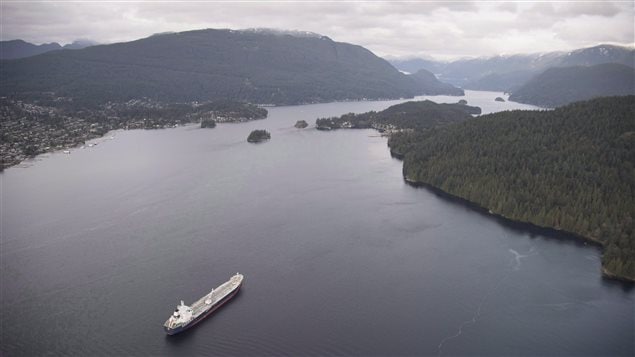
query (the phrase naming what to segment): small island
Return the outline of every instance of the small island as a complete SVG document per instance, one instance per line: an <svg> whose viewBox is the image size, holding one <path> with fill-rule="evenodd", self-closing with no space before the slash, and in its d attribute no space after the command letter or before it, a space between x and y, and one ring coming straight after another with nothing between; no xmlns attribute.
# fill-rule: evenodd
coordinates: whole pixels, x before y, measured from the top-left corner
<svg viewBox="0 0 635 357"><path fill-rule="evenodd" d="M207 118L201 120L201 128L214 128L216 127L216 123L213 119Z"/></svg>
<svg viewBox="0 0 635 357"><path fill-rule="evenodd" d="M466 105L468 104L467 100L463 99L462 99L460 100L459 100L457 104Z"/></svg>
<svg viewBox="0 0 635 357"><path fill-rule="evenodd" d="M298 120L294 126L295 128L299 128L302 129L308 127L308 123L304 120Z"/></svg>
<svg viewBox="0 0 635 357"><path fill-rule="evenodd" d="M497 102L505 102L505 100L501 97L496 97L495 100Z"/></svg>
<svg viewBox="0 0 635 357"><path fill-rule="evenodd" d="M253 143L257 143L265 141L270 139L271 137L270 133L268 131L264 130L253 130L249 135L247 139L248 142Z"/></svg>

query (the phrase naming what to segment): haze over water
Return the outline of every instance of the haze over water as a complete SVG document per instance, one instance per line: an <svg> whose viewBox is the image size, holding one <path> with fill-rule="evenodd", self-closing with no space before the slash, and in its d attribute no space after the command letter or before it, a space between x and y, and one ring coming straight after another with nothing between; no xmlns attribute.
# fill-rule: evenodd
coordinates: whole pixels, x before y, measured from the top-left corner
<svg viewBox="0 0 635 357"><path fill-rule="evenodd" d="M507 224L458 202L403 183L401 161L391 158L384 138L373 130L315 131L315 118L385 108L398 101L337 103L269 108L269 119L241 124L220 124L214 129L200 129L194 125L167 130L114 132L114 140L100 139L95 147L48 155L0 174L2 197L0 264L3 273L0 306L2 353L8 355L59 354L86 355L370 355L634 355L635 292L623 285L600 278L600 250L556 234L546 234ZM244 288L234 300L195 328L177 336L166 337L161 326L181 299L189 304L239 271L245 275ZM466 91L466 100L486 112L529 107L493 99L502 93ZM272 135L270 142L254 145L245 141L252 129L267 129ZM312 125L306 129L294 129L293 124L302 118ZM461 97L433 97L435 101L457 102Z"/></svg>

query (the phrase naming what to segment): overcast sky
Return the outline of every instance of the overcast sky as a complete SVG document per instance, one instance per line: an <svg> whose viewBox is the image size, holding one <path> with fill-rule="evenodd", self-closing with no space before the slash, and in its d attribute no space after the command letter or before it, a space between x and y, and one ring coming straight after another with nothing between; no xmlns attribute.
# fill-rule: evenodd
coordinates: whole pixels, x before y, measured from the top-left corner
<svg viewBox="0 0 635 357"><path fill-rule="evenodd" d="M154 33L207 28L227 28L236 29L262 27L311 31L325 35L337 41L359 44L384 57L431 57L442 59L516 53L528 53L579 48L605 43L633 46L635 40L634 1L519 1L513 2L491 1L243 1L129 1L125 0L105 1L32 1L0 0L1 40L22 39L33 43L56 42L64 44L80 38L90 39L104 43L127 41L149 36Z"/></svg>

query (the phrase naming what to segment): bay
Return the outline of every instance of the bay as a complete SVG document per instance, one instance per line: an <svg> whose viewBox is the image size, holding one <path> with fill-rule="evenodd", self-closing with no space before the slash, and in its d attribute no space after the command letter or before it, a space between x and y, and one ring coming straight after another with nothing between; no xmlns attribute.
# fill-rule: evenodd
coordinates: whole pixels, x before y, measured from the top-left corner
<svg viewBox="0 0 635 357"><path fill-rule="evenodd" d="M335 103L269 108L269 119L241 124L220 124L214 129L201 129L194 125L157 131L118 131L96 141L98 146L42 156L1 173L0 290L1 348L2 355L416 355L634 355L635 294L630 286L601 279L600 250L562 235L506 223L459 202L404 183L399 160L390 157L385 138L372 130L340 130L322 133L313 127L316 118L385 108L400 101ZM245 275L244 287L234 300L195 328L177 336L165 336L162 325L181 298L188 304L239 271ZM493 102L502 93L466 91L465 99L487 112L531 107L511 102ZM271 131L272 140L261 144L247 144L246 136L255 128ZM463 98L438 96L416 98L453 103ZM307 130L292 127L298 119L312 124Z"/></svg>

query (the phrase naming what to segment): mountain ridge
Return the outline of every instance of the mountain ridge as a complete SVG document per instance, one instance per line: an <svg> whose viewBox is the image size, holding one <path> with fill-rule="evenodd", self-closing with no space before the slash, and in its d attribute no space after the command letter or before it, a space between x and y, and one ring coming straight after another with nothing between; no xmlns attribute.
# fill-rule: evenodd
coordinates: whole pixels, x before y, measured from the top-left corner
<svg viewBox="0 0 635 357"><path fill-rule="evenodd" d="M534 77L510 95L509 100L546 107L556 107L578 101L591 99L597 97L627 95L635 95L635 69L625 65L614 63L605 63L591 66L582 65L565 67L553 67Z"/></svg>
<svg viewBox="0 0 635 357"><path fill-rule="evenodd" d="M58 43L54 42L37 45L22 40L16 39L18 40L0 41L0 60L7 60L24 58L33 56L51 51L62 49L62 46Z"/></svg>
<svg viewBox="0 0 635 357"><path fill-rule="evenodd" d="M618 63L635 67L635 49L631 47L626 47L607 44L600 45L568 51L557 51L541 53L499 55L493 56L461 59L453 61L435 61L427 59L419 60L415 59L403 60L394 59L390 61L396 68L411 72L415 69L423 68L429 70L438 75L440 80L459 86L465 89L502 91L509 92L519 87L532 77L551 67L581 65L593 65L605 63Z"/></svg>
<svg viewBox="0 0 635 357"><path fill-rule="evenodd" d="M91 46L98 45L98 43L94 41L85 39L79 39L63 46L56 42L46 43L40 45L36 45L17 38L16 40L0 41L0 60L6 60L26 58L56 50L67 49L82 49Z"/></svg>
<svg viewBox="0 0 635 357"><path fill-rule="evenodd" d="M437 77L431 72L424 69L420 69L420 70L407 76L411 78L416 82L418 87L425 91L424 95L425 94L430 95L447 95L462 96L465 94L463 90L454 86L450 84L439 81Z"/></svg>
<svg viewBox="0 0 635 357"><path fill-rule="evenodd" d="M134 98L147 97L169 102L184 102L215 99L229 99L265 104L293 104L348 100L404 98L427 94L426 88L365 48L357 45L334 41L324 36L258 30L226 30L206 29L157 35L133 41L91 47L74 51L56 51L24 59L4 62L0 70L5 83L0 90L1 95L24 95L29 93L54 92L59 96L69 97L89 103L100 101L126 101Z"/></svg>

